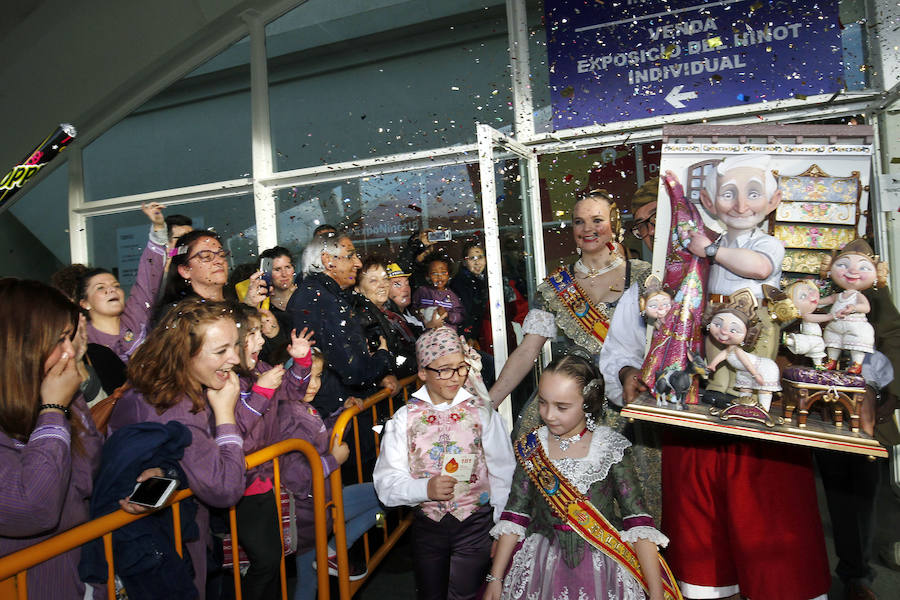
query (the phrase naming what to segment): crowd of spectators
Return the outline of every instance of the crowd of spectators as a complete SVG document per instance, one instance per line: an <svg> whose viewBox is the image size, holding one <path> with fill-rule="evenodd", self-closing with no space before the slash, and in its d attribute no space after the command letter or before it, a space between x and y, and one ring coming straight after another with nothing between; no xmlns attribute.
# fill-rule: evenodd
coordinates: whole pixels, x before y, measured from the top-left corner
<svg viewBox="0 0 900 600"><path fill-rule="evenodd" d="M8 278L0 280L3 354L22 358L4 379L0 411L0 450L6 487L0 494L0 556L24 548L84 521L121 508L137 514L151 509L128 501L136 483L153 476L175 477L180 488L192 488L195 497L184 504L181 534L188 550L182 558L172 551L172 519L151 517L126 526L116 534L117 575L131 598L219 597L216 522L220 510L236 505L241 544L251 563L241 578L244 598L278 598L279 530L271 464L246 471L244 456L282 439L301 437L318 448L326 474L342 467L351 451L341 439L329 446L330 431L339 413L383 387L396 394L400 380L418 372L415 341L426 330L450 325L477 347L489 330L483 245L471 244L464 249L464 264L451 280L452 262L417 231L396 255L360 257L350 237L328 225L319 227L297 263L289 250L278 245L260 254L268 270L230 268L229 254L214 231L193 229L187 216L165 216L160 204L142 206L152 227L128 298L113 271L97 266L71 265L53 275L52 285ZM76 598L105 596L106 569L102 549L89 544L28 570L29 598ZM309 464L298 454L282 461L282 484L296 496L298 518L306 523L297 551L298 599L315 592ZM356 537L373 525L379 506L370 482L345 490L349 534ZM360 458L370 474L376 453L371 441L362 445ZM482 354L483 362L492 373L491 355Z"/></svg>

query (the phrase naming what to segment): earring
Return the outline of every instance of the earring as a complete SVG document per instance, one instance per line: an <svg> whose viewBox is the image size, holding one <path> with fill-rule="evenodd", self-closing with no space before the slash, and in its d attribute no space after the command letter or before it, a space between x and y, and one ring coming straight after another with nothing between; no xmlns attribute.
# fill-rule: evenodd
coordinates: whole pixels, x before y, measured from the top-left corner
<svg viewBox="0 0 900 600"><path fill-rule="evenodd" d="M591 413L586 413L585 417L586 421L586 428L592 432L596 430L597 424Z"/></svg>
<svg viewBox="0 0 900 600"><path fill-rule="evenodd" d="M577 254L580 256L582 255L582 248L578 247L576 249Z"/></svg>

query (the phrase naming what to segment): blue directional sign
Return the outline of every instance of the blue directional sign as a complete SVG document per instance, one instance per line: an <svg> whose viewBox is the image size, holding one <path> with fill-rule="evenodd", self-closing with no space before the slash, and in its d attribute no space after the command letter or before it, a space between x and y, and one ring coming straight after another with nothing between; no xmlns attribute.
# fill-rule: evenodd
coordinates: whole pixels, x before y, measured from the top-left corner
<svg viewBox="0 0 900 600"><path fill-rule="evenodd" d="M776 100L839 91L842 87L842 45L836 0L799 0L795 1L735 0L704 2L697 0L620 0L616 1L546 0L545 4L554 128L562 129Z"/></svg>

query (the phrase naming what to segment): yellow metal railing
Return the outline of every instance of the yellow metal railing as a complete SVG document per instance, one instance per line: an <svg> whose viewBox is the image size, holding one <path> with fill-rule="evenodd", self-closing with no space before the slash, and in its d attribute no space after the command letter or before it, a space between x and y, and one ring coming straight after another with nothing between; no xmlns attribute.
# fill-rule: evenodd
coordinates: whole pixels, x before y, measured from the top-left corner
<svg viewBox="0 0 900 600"><path fill-rule="evenodd" d="M108 598L115 598L115 584L112 539L113 531L150 514L135 515L119 510L78 526L24 549L0 558L0 597L27 600L27 570L32 567L102 536L108 568ZM274 490L280 490L280 473L278 457L292 451L303 452L312 468L312 487L314 507L316 560L317 564L318 596L320 600L328 600L329 594L327 554L327 529L324 474L318 452L309 442L299 439L290 439L269 446L246 457L247 469L269 461L273 461L274 473ZM238 534L236 526L235 509L231 507L228 514L231 527L235 596L237 600L241 599L240 573L238 555ZM179 555L183 553L180 523L180 501L192 496L193 492L188 488L177 493L167 507L172 507L176 549ZM287 582L283 552L280 567L282 598L287 600ZM279 527L281 531L281 500L276 492ZM343 555L346 562L346 548Z"/></svg>
<svg viewBox="0 0 900 600"><path fill-rule="evenodd" d="M358 421L358 414L370 409L373 423L378 424L381 415L389 417L396 411L397 398L390 395L387 389L383 389L365 400L362 407L352 407L340 414L334 426L331 441L332 447L335 439L343 439L348 426L352 425L353 429L352 445L356 462L357 482L362 483L365 479L363 471L360 440L362 435L373 435L377 455L380 451L380 434L375 431L361 432ZM343 486L340 469L329 475L332 493L333 509L333 524L338 566L338 581L339 599L349 600L366 581L367 577L351 582L349 578L349 564L343 502ZM382 542L373 555L368 532L363 536L366 565L369 575L376 568L412 523L413 515L411 511L402 511L400 519L396 527L392 529L386 518L383 523L384 532ZM400 381L401 389L397 396L401 398L404 404L408 401L411 387L417 383L417 378L412 376Z"/></svg>

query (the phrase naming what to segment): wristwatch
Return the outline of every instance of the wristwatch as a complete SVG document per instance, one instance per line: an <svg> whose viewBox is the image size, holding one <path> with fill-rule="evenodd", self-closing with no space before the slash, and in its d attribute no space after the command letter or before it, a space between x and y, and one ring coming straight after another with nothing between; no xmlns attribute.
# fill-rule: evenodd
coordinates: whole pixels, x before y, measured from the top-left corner
<svg viewBox="0 0 900 600"><path fill-rule="evenodd" d="M705 255L711 262L715 262L715 257L717 253L719 248L719 244L718 240L714 241L705 247Z"/></svg>

